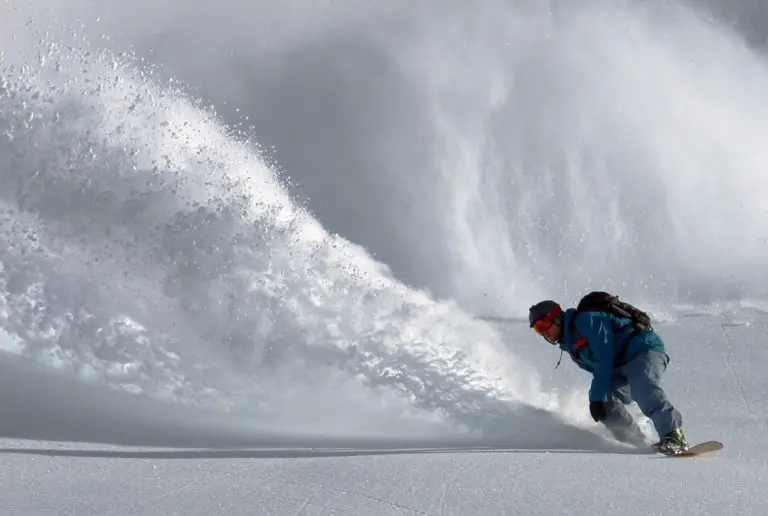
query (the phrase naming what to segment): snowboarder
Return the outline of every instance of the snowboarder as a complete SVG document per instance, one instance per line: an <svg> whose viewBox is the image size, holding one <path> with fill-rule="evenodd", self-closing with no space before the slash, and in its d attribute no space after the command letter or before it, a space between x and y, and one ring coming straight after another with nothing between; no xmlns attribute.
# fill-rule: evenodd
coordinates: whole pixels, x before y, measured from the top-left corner
<svg viewBox="0 0 768 516"><path fill-rule="evenodd" d="M570 308L564 311L556 301L546 300L532 305L529 310L530 327L552 344L558 344L562 352L567 352L576 364L593 375L589 395L589 410L593 419L604 424L618 440L640 446L649 443L626 406L634 400L645 415L652 421L661 440L652 446L661 453L674 455L689 449L682 428L682 416L669 400L659 383L669 361L662 339L648 325L639 327L633 319L633 313L646 314L625 303L620 304L636 311L632 313L611 311L599 311ZM619 299L602 292L595 292L612 300Z"/></svg>

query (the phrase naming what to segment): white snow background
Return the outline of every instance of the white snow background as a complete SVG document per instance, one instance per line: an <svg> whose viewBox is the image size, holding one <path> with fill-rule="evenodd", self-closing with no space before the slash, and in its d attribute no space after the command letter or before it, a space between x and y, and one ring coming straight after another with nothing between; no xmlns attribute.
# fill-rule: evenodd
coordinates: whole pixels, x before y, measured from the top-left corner
<svg viewBox="0 0 768 516"><path fill-rule="evenodd" d="M768 64L762 50L704 10L703 4L588 0L581 2L346 1L296 0L193 2L6 0L0 11L0 515L223 515L764 514L768 508L766 445L768 298ZM570 306L589 289L608 289L650 312L672 358L663 386L682 413L689 441L722 440L725 449L697 459L669 459L618 444L587 415L588 377L550 346L526 327L527 306L546 297Z"/></svg>

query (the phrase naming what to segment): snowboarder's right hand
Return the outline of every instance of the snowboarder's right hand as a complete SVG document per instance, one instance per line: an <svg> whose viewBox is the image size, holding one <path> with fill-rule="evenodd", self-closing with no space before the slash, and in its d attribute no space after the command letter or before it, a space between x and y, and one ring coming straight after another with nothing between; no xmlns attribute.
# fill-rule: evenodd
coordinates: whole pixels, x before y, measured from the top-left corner
<svg viewBox="0 0 768 516"><path fill-rule="evenodd" d="M590 413L594 421L598 422L601 421L607 417L606 407L604 402L596 401L591 401L589 407Z"/></svg>

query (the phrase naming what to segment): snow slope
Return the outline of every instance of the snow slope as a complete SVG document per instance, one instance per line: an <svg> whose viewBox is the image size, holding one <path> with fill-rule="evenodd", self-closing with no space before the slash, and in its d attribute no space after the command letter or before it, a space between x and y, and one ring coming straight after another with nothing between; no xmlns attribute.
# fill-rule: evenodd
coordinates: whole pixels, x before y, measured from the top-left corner
<svg viewBox="0 0 768 516"><path fill-rule="evenodd" d="M764 343L768 316L761 310L744 309L719 315L688 314L659 328L670 344L672 360L664 385L683 412L691 440L722 439L727 447L711 456L677 460L639 453L603 440L589 439L579 429L550 420L525 432L510 431L503 439L391 436L345 436L284 431L273 434L260 423L218 416L203 419L196 410L187 414L168 406L163 412L145 400L121 400L97 390L85 395L81 386L44 378L17 367L3 370L2 407L11 409L1 425L3 434L42 440L2 440L2 500L5 514L175 514L198 515L223 514L616 514L762 514L768 505L763 483L768 467L763 449L766 444L765 378L762 369L768 359ZM583 397L586 380L565 363L554 381L575 385ZM525 336L526 327L512 327L509 332L531 349L542 344ZM139 445L129 446L48 441L88 440ZM583 429L601 433L574 411ZM552 349L541 363L556 359Z"/></svg>
<svg viewBox="0 0 768 516"><path fill-rule="evenodd" d="M768 66L742 37L682 4L645 2L523 3L489 0L480 9L459 1L366 3L299 0L258 3L41 1L8 0L0 9L0 514L243 514L764 514L765 433L765 338L768 321L768 179L764 173ZM607 288L650 310L673 358L664 384L683 413L690 441L721 439L726 449L704 459L669 460L619 445L588 418L586 399L588 378L568 362L553 370L559 353L531 333L524 321L528 305L546 295L570 304L588 288Z"/></svg>

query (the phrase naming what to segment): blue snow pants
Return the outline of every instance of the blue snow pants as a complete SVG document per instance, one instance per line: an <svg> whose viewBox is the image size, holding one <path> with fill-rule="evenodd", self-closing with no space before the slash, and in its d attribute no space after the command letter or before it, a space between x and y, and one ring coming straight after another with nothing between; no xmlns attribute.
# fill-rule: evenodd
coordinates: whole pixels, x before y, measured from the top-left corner
<svg viewBox="0 0 768 516"><path fill-rule="evenodd" d="M663 352L653 350L640 354L627 363L613 370L606 410L608 415L603 422L620 441L628 433L640 432L636 422L625 406L635 401L640 409L652 422L659 436L662 437L674 430L682 427L682 417L678 410L672 405L660 384L661 377L666 370L669 360L668 355Z"/></svg>

